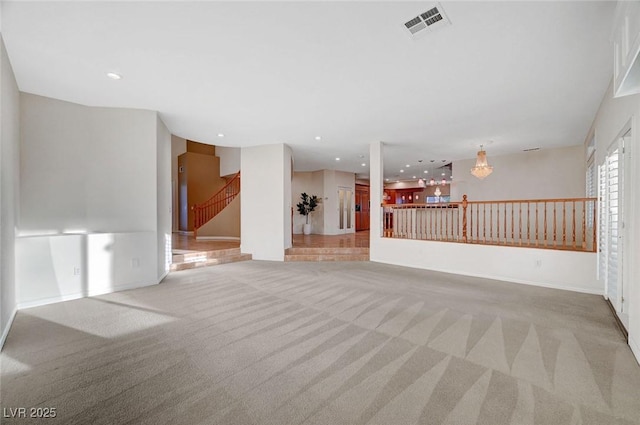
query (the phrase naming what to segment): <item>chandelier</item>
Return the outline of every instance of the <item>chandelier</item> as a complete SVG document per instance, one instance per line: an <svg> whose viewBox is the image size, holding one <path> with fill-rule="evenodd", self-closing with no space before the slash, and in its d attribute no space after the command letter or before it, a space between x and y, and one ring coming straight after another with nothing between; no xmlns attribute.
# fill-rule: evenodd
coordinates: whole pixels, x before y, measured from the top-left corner
<svg viewBox="0 0 640 425"><path fill-rule="evenodd" d="M480 179L484 179L492 173L493 167L488 165L486 157L486 153L483 149L483 144L477 154L476 166L471 169L471 174Z"/></svg>

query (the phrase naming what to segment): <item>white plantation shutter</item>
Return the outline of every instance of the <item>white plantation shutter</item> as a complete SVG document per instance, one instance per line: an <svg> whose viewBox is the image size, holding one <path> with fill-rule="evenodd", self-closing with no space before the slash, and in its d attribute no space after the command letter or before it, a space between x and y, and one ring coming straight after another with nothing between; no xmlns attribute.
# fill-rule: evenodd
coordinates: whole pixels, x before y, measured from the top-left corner
<svg viewBox="0 0 640 425"><path fill-rule="evenodd" d="M618 247L620 205L619 188L619 149L615 149L607 158L607 185L606 189L608 209L608 227L607 272L606 276L607 280L608 296L615 307L618 296L618 275L619 245Z"/></svg>
<svg viewBox="0 0 640 425"><path fill-rule="evenodd" d="M622 312L621 272L622 268L622 247L623 177L623 143L621 138L609 150L603 164L598 167L599 226L598 251L598 277L605 282L605 294L617 311Z"/></svg>
<svg viewBox="0 0 640 425"><path fill-rule="evenodd" d="M607 268L607 214L606 191L606 168L605 164L598 166L598 278L605 283L605 294L606 292L606 281L605 277Z"/></svg>
<svg viewBox="0 0 640 425"><path fill-rule="evenodd" d="M587 167L585 185L586 183L586 197L593 198L597 197L596 176L596 169L595 164L592 160ZM593 217L594 213L593 208L587 208L586 215L586 222L587 228L592 229L593 227Z"/></svg>

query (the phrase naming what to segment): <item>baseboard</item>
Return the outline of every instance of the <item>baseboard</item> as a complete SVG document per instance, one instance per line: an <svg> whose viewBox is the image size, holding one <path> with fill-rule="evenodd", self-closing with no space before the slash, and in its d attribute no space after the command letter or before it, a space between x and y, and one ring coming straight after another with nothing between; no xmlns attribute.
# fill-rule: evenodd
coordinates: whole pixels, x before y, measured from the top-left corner
<svg viewBox="0 0 640 425"><path fill-rule="evenodd" d="M194 235L194 232L192 231L184 231L180 230L172 232L177 234L190 236Z"/></svg>
<svg viewBox="0 0 640 425"><path fill-rule="evenodd" d="M637 362L640 366L640 345L636 343L634 339L630 338L628 340L629 347L630 345L631 350L635 357Z"/></svg>
<svg viewBox="0 0 640 425"><path fill-rule="evenodd" d="M229 240L230 241L240 241L240 237L226 236L198 236L197 235L196 240L218 240L225 241Z"/></svg>
<svg viewBox="0 0 640 425"><path fill-rule="evenodd" d="M608 306L616 322L616 324L624 337L627 343L629 342L629 336L628 331L625 326L623 322L611 302L609 298L605 295L603 298L605 299L605 302Z"/></svg>
<svg viewBox="0 0 640 425"><path fill-rule="evenodd" d="M474 277L499 281L529 285L553 289L565 290L575 292L597 295L603 295L603 292L595 289L559 285L519 279L508 278L503 276L499 276L482 274L476 274L433 268L419 268L412 265L407 265L395 262L389 262L377 261L372 259L369 261L374 262L411 268L422 270L426 270L456 275Z"/></svg>
<svg viewBox="0 0 640 425"><path fill-rule="evenodd" d="M160 282L151 283L120 285L110 288L104 288L90 291L86 294L80 293L67 294L54 297L20 303L18 304L17 309L19 310L51 304L61 302L69 301L77 299L107 294L127 290L140 288L154 285Z"/></svg>
<svg viewBox="0 0 640 425"><path fill-rule="evenodd" d="M0 352L4 346L4 344L11 328L13 322L17 313L18 308L16 307L15 307L12 312L9 320L6 326L2 331L2 335L0 337Z"/></svg>

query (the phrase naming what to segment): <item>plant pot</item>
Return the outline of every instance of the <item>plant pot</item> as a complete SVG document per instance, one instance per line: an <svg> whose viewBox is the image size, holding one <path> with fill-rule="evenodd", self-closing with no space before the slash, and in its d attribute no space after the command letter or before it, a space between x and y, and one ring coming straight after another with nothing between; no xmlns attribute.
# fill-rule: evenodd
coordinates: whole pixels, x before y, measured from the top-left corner
<svg viewBox="0 0 640 425"><path fill-rule="evenodd" d="M311 224L304 224L303 227L303 234L305 235L309 235L311 232Z"/></svg>

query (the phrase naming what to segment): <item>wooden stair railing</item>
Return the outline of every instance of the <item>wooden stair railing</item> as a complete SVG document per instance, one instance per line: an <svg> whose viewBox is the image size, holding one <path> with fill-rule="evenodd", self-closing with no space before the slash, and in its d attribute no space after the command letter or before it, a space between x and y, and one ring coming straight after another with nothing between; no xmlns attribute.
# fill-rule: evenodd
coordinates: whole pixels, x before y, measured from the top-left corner
<svg viewBox="0 0 640 425"><path fill-rule="evenodd" d="M194 236L197 236L198 229L217 215L229 204L233 201L240 191L240 172L238 172L228 181L226 185L210 198L206 201L200 204L196 204L191 208L194 214Z"/></svg>

